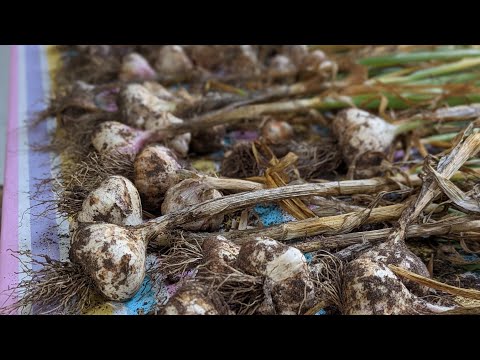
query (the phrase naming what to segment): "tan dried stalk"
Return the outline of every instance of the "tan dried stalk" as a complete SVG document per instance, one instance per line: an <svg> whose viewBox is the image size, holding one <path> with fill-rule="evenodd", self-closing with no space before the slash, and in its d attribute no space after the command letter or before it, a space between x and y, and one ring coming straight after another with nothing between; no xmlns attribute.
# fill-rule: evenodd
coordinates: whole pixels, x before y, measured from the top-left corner
<svg viewBox="0 0 480 360"><path fill-rule="evenodd" d="M389 267L392 271L398 275L422 285L438 290L446 292L452 295L465 297L477 300L480 300L480 291L472 289L465 289L442 283L432 279L427 278L399 267L393 265L389 265Z"/></svg>
<svg viewBox="0 0 480 360"><path fill-rule="evenodd" d="M314 238L308 241L293 245L304 252L312 252L320 250L324 250L328 251L366 242L369 242L373 244L385 241L393 233L394 229L389 228L385 229L362 232L357 232L327 237ZM463 234L469 238L476 236L480 239L480 219L473 217L454 217L430 224L412 225L407 228L406 238L418 238L430 236L438 236L454 234L458 235Z"/></svg>

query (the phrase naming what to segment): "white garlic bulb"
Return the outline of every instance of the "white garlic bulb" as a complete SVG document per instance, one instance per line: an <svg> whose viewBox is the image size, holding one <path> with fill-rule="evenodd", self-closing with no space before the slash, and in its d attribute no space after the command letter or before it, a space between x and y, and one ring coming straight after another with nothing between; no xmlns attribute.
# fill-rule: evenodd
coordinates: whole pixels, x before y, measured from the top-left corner
<svg viewBox="0 0 480 360"><path fill-rule="evenodd" d="M393 314L415 314L433 311L442 311L442 309L426 302L420 298L428 293L428 289L412 282L402 280L389 269L387 265L396 265L429 278L428 270L421 260L408 249L405 244L394 246L389 241L363 254L346 265L343 281L342 298L342 312L346 314L388 315Z"/></svg>
<svg viewBox="0 0 480 360"><path fill-rule="evenodd" d="M121 93L121 100L123 113L128 124L153 132L155 131L168 129L170 126L183 123L183 120L176 117L171 113L176 107L175 102L163 100L152 94L148 89L141 85L137 84L129 84ZM182 156L186 156L188 152L191 137L190 133L185 133L166 140L166 144Z"/></svg>
<svg viewBox="0 0 480 360"><path fill-rule="evenodd" d="M178 182L177 171L181 169L181 165L178 162L176 157L170 149L160 145L151 145L144 148L138 155L134 163L134 171L135 185L141 195L144 207L151 210L158 210L162 203L165 193L174 185Z"/></svg>
<svg viewBox="0 0 480 360"><path fill-rule="evenodd" d="M221 236L206 238L202 244L203 261L205 268L209 271L217 274L222 273L227 274L231 272L231 267L233 267L236 261L240 250L240 246L235 244ZM201 267L200 272L203 271Z"/></svg>
<svg viewBox="0 0 480 360"><path fill-rule="evenodd" d="M141 55L137 53L130 53L124 57L120 70L119 79L123 81L142 80L146 80L155 79L156 73L145 58Z"/></svg>
<svg viewBox="0 0 480 360"><path fill-rule="evenodd" d="M228 60L228 67L230 72L235 73L250 74L252 75L258 73L260 70L260 66L256 52L251 45L238 45L233 47L232 56Z"/></svg>
<svg viewBox="0 0 480 360"><path fill-rule="evenodd" d="M273 119L269 119L263 126L261 130L262 136L271 143L276 144L290 140L293 136L294 132L292 126L288 123L284 121L280 121Z"/></svg>
<svg viewBox="0 0 480 360"><path fill-rule="evenodd" d="M121 106L125 120L130 125L139 128L145 128L147 122L151 120L155 120L161 113L175 111L176 105L174 102L162 100L154 95L145 87L139 84L130 84L123 88L120 94L120 98Z"/></svg>
<svg viewBox="0 0 480 360"><path fill-rule="evenodd" d="M259 237L254 240L246 242L241 246L236 265L247 274L264 276L268 279L265 283L271 295L277 313L285 315L294 315L313 306L313 303L315 295L313 282L311 280L307 262L301 251L295 248L287 246L269 238L265 237Z"/></svg>
<svg viewBox="0 0 480 360"><path fill-rule="evenodd" d="M81 265L86 274L92 278L97 288L107 299L117 301L125 301L131 298L139 289L145 277L145 259L146 247L145 242L132 231L113 224L98 223L82 227L75 233L72 239L70 253L70 259L74 262Z"/></svg>
<svg viewBox="0 0 480 360"><path fill-rule="evenodd" d="M167 191L161 208L163 215L184 209L186 207L202 203L208 200L216 199L222 197L221 193L217 190L211 188L199 179L186 179L172 187ZM218 230L223 222L224 216L222 215L215 215L215 216L199 220L183 225L182 228L186 230L197 231L211 231Z"/></svg>
<svg viewBox="0 0 480 360"><path fill-rule="evenodd" d="M121 123L113 121L108 121L100 124L92 136L92 144L97 152L103 155L114 155L119 154L133 157L144 147L146 143L152 140L152 133L136 129Z"/></svg>
<svg viewBox="0 0 480 360"><path fill-rule="evenodd" d="M308 46L306 45L283 45L281 49L281 54L284 56L288 57L295 66L298 67L302 65L305 59L309 54Z"/></svg>
<svg viewBox="0 0 480 360"><path fill-rule="evenodd" d="M167 128L172 125L178 124L182 124L184 121L180 119L168 112L164 112L154 119L150 118L145 124L145 129L147 130L154 131L158 129L163 129ZM167 146L177 152L181 156L185 156L188 154L190 141L191 141L191 133L185 133L174 137L165 141Z"/></svg>
<svg viewBox="0 0 480 360"><path fill-rule="evenodd" d="M162 100L169 102L175 102L179 101L179 99L163 86L160 83L152 81L147 81L142 84L144 88L148 90L151 94Z"/></svg>
<svg viewBox="0 0 480 360"><path fill-rule="evenodd" d="M183 285L168 301L166 305L161 308L160 315L219 315L225 312L217 306L209 295L207 289L202 285L198 283ZM218 300L222 303L222 299L218 299Z"/></svg>
<svg viewBox="0 0 480 360"><path fill-rule="evenodd" d="M342 151L343 158L349 166L358 155L371 151L380 152L385 152L391 146L395 136L396 126L390 124L381 118L362 110L352 108L339 113L333 122L333 132L339 143L339 147Z"/></svg>
<svg viewBox="0 0 480 360"><path fill-rule="evenodd" d="M98 188L92 191L83 202L82 209L77 216L77 222L82 223L101 222L114 224L122 226L135 226L142 223L142 207L139 193L131 181L124 177L120 176L111 176L103 181Z"/></svg>
<svg viewBox="0 0 480 360"><path fill-rule="evenodd" d="M327 62L327 57L323 51L319 50L315 50L304 57L302 61L299 65L303 71L310 73L317 73L319 72L322 65L326 60Z"/></svg>
<svg viewBox="0 0 480 360"><path fill-rule="evenodd" d="M270 74L275 75L290 75L294 74L297 68L290 58L284 55L279 54L270 59L269 68L268 70Z"/></svg>
<svg viewBox="0 0 480 360"><path fill-rule="evenodd" d="M159 74L163 76L182 77L189 75L193 69L193 65L191 61L184 51L182 47L178 45L167 45L162 47L158 54L158 58L155 64L156 69L158 70Z"/></svg>

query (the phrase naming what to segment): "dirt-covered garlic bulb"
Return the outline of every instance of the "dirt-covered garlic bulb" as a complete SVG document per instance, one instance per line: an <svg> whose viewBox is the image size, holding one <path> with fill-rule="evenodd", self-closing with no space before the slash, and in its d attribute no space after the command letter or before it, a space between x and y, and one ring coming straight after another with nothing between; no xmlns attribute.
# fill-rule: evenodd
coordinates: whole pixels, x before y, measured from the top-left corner
<svg viewBox="0 0 480 360"><path fill-rule="evenodd" d="M183 120L176 117L171 113L176 107L175 102L163 100L153 94L144 86L137 84L130 84L123 89L120 96L121 98L122 110L127 123L130 125L150 131L161 131L169 128L170 126L183 123ZM191 138L190 132L165 139L166 144L182 156L186 156L188 151Z"/></svg>
<svg viewBox="0 0 480 360"><path fill-rule="evenodd" d="M306 45L283 45L281 49L281 54L284 56L288 57L288 58L296 67L300 67L302 65L306 58L309 54L308 46Z"/></svg>
<svg viewBox="0 0 480 360"><path fill-rule="evenodd" d="M242 245L237 259L236 266L247 274L266 277L265 286L266 292L270 293L276 313L286 315L294 315L302 312L313 306L314 296L314 286L311 280L307 262L302 252L295 248L287 246L269 238L265 237L260 237L247 242Z"/></svg>
<svg viewBox="0 0 480 360"><path fill-rule="evenodd" d="M271 75L294 75L297 70L297 68L290 58L284 55L279 54L270 59L269 68L268 70Z"/></svg>
<svg viewBox="0 0 480 360"><path fill-rule="evenodd" d="M380 117L371 114L363 110L353 108L347 110L341 111L334 120L332 126L333 132L339 143L339 149L341 149L344 161L349 165L353 163L357 156L369 152L384 152L391 146L396 134L396 126L388 123Z"/></svg>
<svg viewBox="0 0 480 360"><path fill-rule="evenodd" d="M175 96L168 90L162 85L160 83L152 81L147 81L141 84L146 89L153 95L162 100L169 102L176 102L180 100Z"/></svg>
<svg viewBox="0 0 480 360"><path fill-rule="evenodd" d="M108 121L100 124L92 136L92 144L97 152L103 155L116 155L118 154L133 157L149 142L160 138L161 134L153 134L150 132L136 129L122 123L113 121Z"/></svg>
<svg viewBox="0 0 480 360"><path fill-rule="evenodd" d="M240 246L235 244L221 236L206 238L202 243L203 267L199 269L200 273L204 268L210 272L220 274L227 274L231 272L231 268L234 266L240 251Z"/></svg>
<svg viewBox="0 0 480 360"><path fill-rule="evenodd" d="M119 76L119 79L123 81L142 80L150 80L155 79L156 73L145 58L141 55L137 53L130 53L124 57L122 63Z"/></svg>
<svg viewBox="0 0 480 360"><path fill-rule="evenodd" d="M160 145L151 145L144 148L138 155L134 163L134 182L136 187L140 193L142 198L142 203L146 209L153 210L159 210L166 192L174 185L178 183L177 172L181 167L174 153L169 149Z"/></svg>
<svg viewBox="0 0 480 360"><path fill-rule="evenodd" d="M300 65L299 65L301 68L303 72L312 73L318 73L321 69L322 64L326 61L327 61L327 57L323 51L319 50L315 50L315 51L308 53L303 59Z"/></svg>
<svg viewBox="0 0 480 360"><path fill-rule="evenodd" d="M158 129L164 129L176 124L182 124L183 120L180 119L168 112L164 112L159 115L156 119L149 121L145 122L145 129L151 131L155 131ZM185 133L180 135L179 135L166 139L165 142L167 146L177 152L181 156L185 156L188 154L190 141L191 141L191 133Z"/></svg>
<svg viewBox="0 0 480 360"><path fill-rule="evenodd" d="M222 197L222 194L217 190L213 189L207 185L200 179L186 179L170 188L166 193L161 209L163 215L181 210L189 206L195 205L210 200ZM183 229L193 231L213 231L218 230L223 222L224 216L222 215L215 215L215 216L198 220L184 225L182 227Z"/></svg>
<svg viewBox="0 0 480 360"><path fill-rule="evenodd" d="M96 287L107 299L117 301L125 301L131 298L139 289L143 282L145 275L145 265L146 243L134 231L123 228L113 224L97 223L82 227L72 237L70 253L70 258L73 262L81 265L85 273L90 276Z"/></svg>
<svg viewBox="0 0 480 360"><path fill-rule="evenodd" d="M404 244L395 246L387 242L363 254L346 265L343 277L343 286L341 291L342 303L342 313L352 315L388 315L415 314L444 311L448 309L428 303L420 298L428 293L428 289L419 285L407 282L400 278L391 271L388 265L395 265L429 278L428 270L421 260L409 250Z"/></svg>
<svg viewBox="0 0 480 360"><path fill-rule="evenodd" d="M193 69L193 65L191 61L187 55L182 47L178 45L167 45L162 47L158 54L157 60L155 64L155 67L161 76L174 77L184 77L189 75Z"/></svg>
<svg viewBox="0 0 480 360"><path fill-rule="evenodd" d="M139 193L131 181L124 177L120 176L111 176L102 182L99 187L91 192L83 202L82 209L77 215L71 226L71 230L74 231L78 228L78 223L104 222L124 226L134 226L142 224L142 206Z"/></svg>
<svg viewBox="0 0 480 360"><path fill-rule="evenodd" d="M221 45L186 45L184 48L186 52L196 65L200 67L210 71L214 71L218 69L225 61L225 57L226 47Z"/></svg>
<svg viewBox="0 0 480 360"><path fill-rule="evenodd" d="M235 47L231 57L227 60L228 64L229 71L233 73L240 73L248 75L252 75L258 73L260 70L260 65L255 49L250 45L239 45Z"/></svg>
<svg viewBox="0 0 480 360"><path fill-rule="evenodd" d="M160 315L222 315L231 314L221 296L217 294L211 294L206 287L199 283L193 282L183 286L168 300L167 304L162 307L160 311Z"/></svg>
<svg viewBox="0 0 480 360"><path fill-rule="evenodd" d="M276 144L290 140L293 137L294 133L292 126L288 123L284 121L280 121L273 119L269 119L271 120L266 121L261 130L263 138L273 144Z"/></svg>
<svg viewBox="0 0 480 360"><path fill-rule="evenodd" d="M176 106L174 102L163 100L153 94L144 86L140 84L130 84L125 86L120 93L120 101L123 115L127 124L139 128L145 128L147 123L152 120L155 121L158 116L165 112L170 112L175 110Z"/></svg>

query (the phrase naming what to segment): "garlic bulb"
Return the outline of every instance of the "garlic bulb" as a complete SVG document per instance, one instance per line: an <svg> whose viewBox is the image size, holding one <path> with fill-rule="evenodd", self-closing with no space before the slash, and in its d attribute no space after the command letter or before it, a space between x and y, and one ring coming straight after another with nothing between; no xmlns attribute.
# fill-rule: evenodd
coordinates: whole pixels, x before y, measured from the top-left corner
<svg viewBox="0 0 480 360"><path fill-rule="evenodd" d="M162 204L163 198L168 189L169 189L178 182L176 172L181 169L181 165L178 163L177 159L170 149L160 145L149 145L136 157L134 164L134 171L135 185L140 193L142 198L144 207L151 210L158 210Z"/></svg>
<svg viewBox="0 0 480 360"><path fill-rule="evenodd" d="M208 200L215 199L222 197L221 193L217 190L211 188L200 180L196 179L186 179L170 188L166 193L161 209L163 215L177 211L189 206L198 204ZM218 230L223 222L224 216L222 215L217 215L212 217L198 220L191 223L186 224L182 226L183 229L193 231L213 231Z"/></svg>
<svg viewBox="0 0 480 360"><path fill-rule="evenodd" d="M421 259L408 248L404 242L399 243L398 245L394 245L390 242L385 242L375 247L364 254L364 255L376 260L387 264L397 266L425 277L430 277L430 274L426 266ZM410 291L419 296L424 296L428 294L428 288L420 285L407 279L402 279L402 281Z"/></svg>
<svg viewBox="0 0 480 360"><path fill-rule="evenodd" d="M136 127L151 131L155 131L168 129L169 126L183 123L183 121L170 113L177 107L174 102L162 100L154 95L143 86L138 84L129 84L121 93L121 100L123 112L127 123ZM187 155L191 138L190 133L185 133L174 137L166 141L168 146L175 150L179 155L183 156Z"/></svg>
<svg viewBox="0 0 480 360"><path fill-rule="evenodd" d="M224 301L217 296L212 297L204 286L198 283L183 285L168 301L166 305L163 306L160 312L161 315L220 315L229 311L225 311L226 306L222 302ZM216 305L220 302L220 306Z"/></svg>
<svg viewBox="0 0 480 360"><path fill-rule="evenodd" d="M237 259L241 247L237 245L221 236L213 237L205 239L202 245L203 261L206 269L214 273L231 273L230 267L233 267ZM201 267L200 271L202 271Z"/></svg>
<svg viewBox="0 0 480 360"><path fill-rule="evenodd" d="M161 113L174 111L176 107L175 103L163 100L155 96L145 87L139 84L130 84L121 90L120 97L121 107L126 123L137 128L145 128L147 122L152 120L154 121Z"/></svg>
<svg viewBox="0 0 480 360"><path fill-rule="evenodd" d="M144 241L134 232L113 224L97 223L80 228L74 235L71 242L70 259L74 262L81 265L86 274L90 276L98 289L107 299L117 301L125 301L131 298L139 289L145 277L145 260L146 246Z"/></svg>
<svg viewBox="0 0 480 360"><path fill-rule="evenodd" d="M433 305L427 303L417 296L423 296L428 293L428 289L417 284L407 282L400 279L386 265L395 265L429 278L428 270L421 260L404 245L393 246L387 242L363 254L356 259L348 263L345 269L342 292L343 314L413 314L432 311L442 311Z"/></svg>
<svg viewBox="0 0 480 360"><path fill-rule="evenodd" d="M232 56L229 60L228 65L229 71L233 73L252 74L252 75L258 73L260 70L260 64L256 53L254 49L251 45L239 45L235 47Z"/></svg>
<svg viewBox="0 0 480 360"><path fill-rule="evenodd" d="M135 226L142 223L142 207L139 193L131 181L124 177L120 176L111 176L102 182L99 187L91 192L83 202L82 209L77 216L77 221L81 223L102 222L114 224L122 226Z"/></svg>
<svg viewBox="0 0 480 360"><path fill-rule="evenodd" d="M310 73L318 73L320 70L321 65L326 61L327 61L327 58L324 52L320 50L316 50L306 55L300 65L302 70L302 71Z"/></svg>
<svg viewBox="0 0 480 360"><path fill-rule="evenodd" d="M290 75L294 74L297 70L297 68L290 58L284 55L279 54L275 56L270 60L269 68L268 72L272 75Z"/></svg>
<svg viewBox="0 0 480 360"><path fill-rule="evenodd" d="M306 260L302 253L297 249L285 245L266 237L260 237L242 244L237 261L236 266L247 274L264 276L269 280L265 282L266 290L270 293L277 313L285 315L293 315L298 313L313 306L314 296L314 286L311 280Z"/></svg>
<svg viewBox="0 0 480 360"><path fill-rule="evenodd" d="M306 45L283 45L281 49L281 54L289 58L295 67L299 67L302 65L306 58L309 54L308 46Z"/></svg>
<svg viewBox="0 0 480 360"><path fill-rule="evenodd" d="M169 102L174 102L178 101L177 97L175 96L163 86L160 83L152 81L147 81L142 84L144 88L148 90L151 94L162 100Z"/></svg>
<svg viewBox="0 0 480 360"><path fill-rule="evenodd" d="M185 45L185 50L189 56L195 63L196 65L208 70L213 71L217 70L225 61L225 52L228 48L226 46L218 45Z"/></svg>
<svg viewBox="0 0 480 360"><path fill-rule="evenodd" d="M344 281L344 285L342 294L343 298L343 313L349 315L383 315L416 314L415 307L416 298L405 286L391 270L383 263L367 257L363 256L354 260L347 265Z"/></svg>
<svg viewBox="0 0 480 360"><path fill-rule="evenodd" d="M146 80L155 79L157 73L152 68L146 59L141 55L137 53L131 53L123 58L119 76L119 79L123 81L142 80Z"/></svg>
<svg viewBox="0 0 480 360"><path fill-rule="evenodd" d="M276 144L286 141L290 140L293 136L294 133L291 125L284 121L280 121L272 119L267 121L264 125L261 130L262 136L271 143Z"/></svg>
<svg viewBox="0 0 480 360"><path fill-rule="evenodd" d="M171 125L184 123L182 122L184 121L180 119L168 112L164 112L159 115L156 119L152 119L145 123L145 130L155 131L158 129L163 129L167 128ZM167 146L177 152L181 156L185 156L188 154L190 141L191 141L191 133L183 133L185 134L178 135L165 141Z"/></svg>
<svg viewBox="0 0 480 360"><path fill-rule="evenodd" d="M344 111L340 112L333 122L333 132L339 143L339 147L342 151L343 158L349 166L357 156L370 151L381 152L385 152L392 143L395 137L396 126L390 124L381 118L362 110L352 108Z"/></svg>
<svg viewBox="0 0 480 360"><path fill-rule="evenodd" d="M157 135L150 132L139 130L118 122L112 121L108 121L100 124L92 136L92 144L97 152L103 155L113 155L120 154L133 157L144 147L146 143L153 140Z"/></svg>
<svg viewBox="0 0 480 360"><path fill-rule="evenodd" d="M193 65L191 61L184 51L182 47L178 45L167 45L162 47L158 54L158 58L155 64L155 67L162 76L183 77L189 75L193 69Z"/></svg>

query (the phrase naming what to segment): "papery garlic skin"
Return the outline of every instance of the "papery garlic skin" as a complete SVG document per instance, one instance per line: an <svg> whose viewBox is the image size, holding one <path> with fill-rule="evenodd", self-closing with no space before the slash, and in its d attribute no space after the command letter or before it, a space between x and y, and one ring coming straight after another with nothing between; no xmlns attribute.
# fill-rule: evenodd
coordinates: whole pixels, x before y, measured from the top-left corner
<svg viewBox="0 0 480 360"><path fill-rule="evenodd" d="M171 297L165 306L163 306L160 312L161 315L218 315L220 314L211 300L207 295L207 291L199 284L190 285L184 286L177 291L175 295Z"/></svg>
<svg viewBox="0 0 480 360"><path fill-rule="evenodd" d="M219 274L221 273L226 274L230 273L232 268L237 260L240 249L240 246L235 244L221 236L216 236L204 240L202 244L202 249L204 268L211 272ZM203 267L198 270L202 273Z"/></svg>
<svg viewBox="0 0 480 360"><path fill-rule="evenodd" d="M162 100L169 102L175 103L180 100L162 85L160 83L152 81L147 81L141 84L146 89L153 95Z"/></svg>
<svg viewBox="0 0 480 360"><path fill-rule="evenodd" d="M163 215L184 209L186 207L199 204L206 201L221 198L222 194L217 190L211 188L199 179L186 179L172 187L167 191L161 208ZM215 215L215 216L198 220L181 226L184 230L198 231L214 231L219 229L223 223L224 215Z"/></svg>
<svg viewBox="0 0 480 360"><path fill-rule="evenodd" d="M273 119L269 119L263 126L261 132L263 137L271 143L276 144L287 141L293 138L294 132L292 126L288 123L284 121L280 121Z"/></svg>
<svg viewBox="0 0 480 360"><path fill-rule="evenodd" d="M141 55L137 53L130 53L124 57L120 70L119 79L123 81L142 80L151 80L155 79L156 75L155 71L150 65L146 59Z"/></svg>
<svg viewBox="0 0 480 360"><path fill-rule="evenodd" d="M134 226L139 225L143 222L142 217L142 206L139 193L131 181L124 177L120 176L111 176L102 182L99 187L91 192L83 202L82 209L78 214L77 219L79 223L101 222L115 224L121 226Z"/></svg>
<svg viewBox="0 0 480 360"><path fill-rule="evenodd" d="M308 46L306 45L283 45L281 49L281 54L284 56L288 57L291 61L296 67L300 67L303 63L305 59L309 54Z"/></svg>
<svg viewBox="0 0 480 360"><path fill-rule="evenodd" d="M133 128L120 122L108 121L100 124L92 136L92 144L97 152L103 155L124 155L134 157L152 137L151 133Z"/></svg>
<svg viewBox="0 0 480 360"><path fill-rule="evenodd" d="M302 309L305 310L312 306L315 297L314 286L311 280L307 262L303 254L297 249L280 243L267 237L259 237L254 240L242 244L236 264L238 268L251 275L256 275L265 276L269 281L265 281L266 290L271 293L276 313L284 315L297 315Z"/></svg>
<svg viewBox="0 0 480 360"><path fill-rule="evenodd" d="M140 193L142 199L142 203L146 209L155 210L160 209L165 193L178 182L177 171L181 169L181 165L178 162L176 157L170 149L160 145L151 145L146 147L138 155L134 163L134 171L135 185Z"/></svg>
<svg viewBox="0 0 480 360"><path fill-rule="evenodd" d="M291 75L296 73L297 68L290 58L284 55L279 54L273 57L270 61L268 70L270 74L275 75Z"/></svg>
<svg viewBox="0 0 480 360"><path fill-rule="evenodd" d="M387 265L395 265L426 277L430 277L428 270L424 263L403 244L392 246L392 242L386 242L366 252L346 265L343 282L344 286L342 291L343 301L343 313L348 314L415 314L436 307L425 302L420 298L428 294L428 288L407 280L401 279L389 269Z"/></svg>
<svg viewBox="0 0 480 360"><path fill-rule="evenodd" d="M172 101L163 100L153 94L144 86L137 84L129 84L121 93L121 100L123 113L127 123L133 126L141 128L150 131L166 131L170 126L175 125L182 124L183 120L176 117L171 113L176 108L176 104ZM190 133L185 133L166 140L166 144L182 156L187 156L191 137Z"/></svg>
<svg viewBox="0 0 480 360"><path fill-rule="evenodd" d="M309 73L316 73L320 72L322 64L326 61L327 61L327 57L323 51L319 50L314 50L316 51L311 52L305 56L299 65L300 66L302 71Z"/></svg>
<svg viewBox="0 0 480 360"><path fill-rule="evenodd" d="M389 315L412 314L418 313L415 309L416 298L405 286L398 278L385 264L367 257L361 257L348 264L345 271L343 292L343 313L347 315Z"/></svg>
<svg viewBox="0 0 480 360"><path fill-rule="evenodd" d="M137 236L133 231L112 224L98 223L82 227L75 233L71 241L70 258L73 262L81 265L86 274L90 275L99 291L109 300L118 301L125 301L133 297L142 284L145 276L145 259L146 247L144 241Z"/></svg>
<svg viewBox="0 0 480 360"><path fill-rule="evenodd" d="M342 151L343 158L348 165L352 164L357 156L370 151L380 152L384 152L391 146L395 136L396 127L379 117L373 115L365 111L357 109L348 109L339 113L333 122L333 132L339 143L339 147Z"/></svg>
<svg viewBox="0 0 480 360"><path fill-rule="evenodd" d="M162 47L158 54L158 58L155 64L155 67L158 71L160 75L164 76L179 77L183 77L189 75L193 69L193 65L191 61L184 51L182 47L178 45L167 45Z"/></svg>
<svg viewBox="0 0 480 360"><path fill-rule="evenodd" d="M170 112L175 110L176 104L170 101L163 100L155 96L146 88L140 84L130 84L121 90L120 97L121 107L126 123L135 127L145 129L147 121L154 120L164 112Z"/></svg>
<svg viewBox="0 0 480 360"><path fill-rule="evenodd" d="M165 129L171 126L171 125L182 124L183 120L180 119L168 112L164 112L154 119L151 118L145 122L145 129L147 130L154 131L158 129ZM188 154L190 141L191 141L191 133L186 133L184 134L178 135L170 139L166 140L166 145L170 148L177 152L181 156L185 156Z"/></svg>

